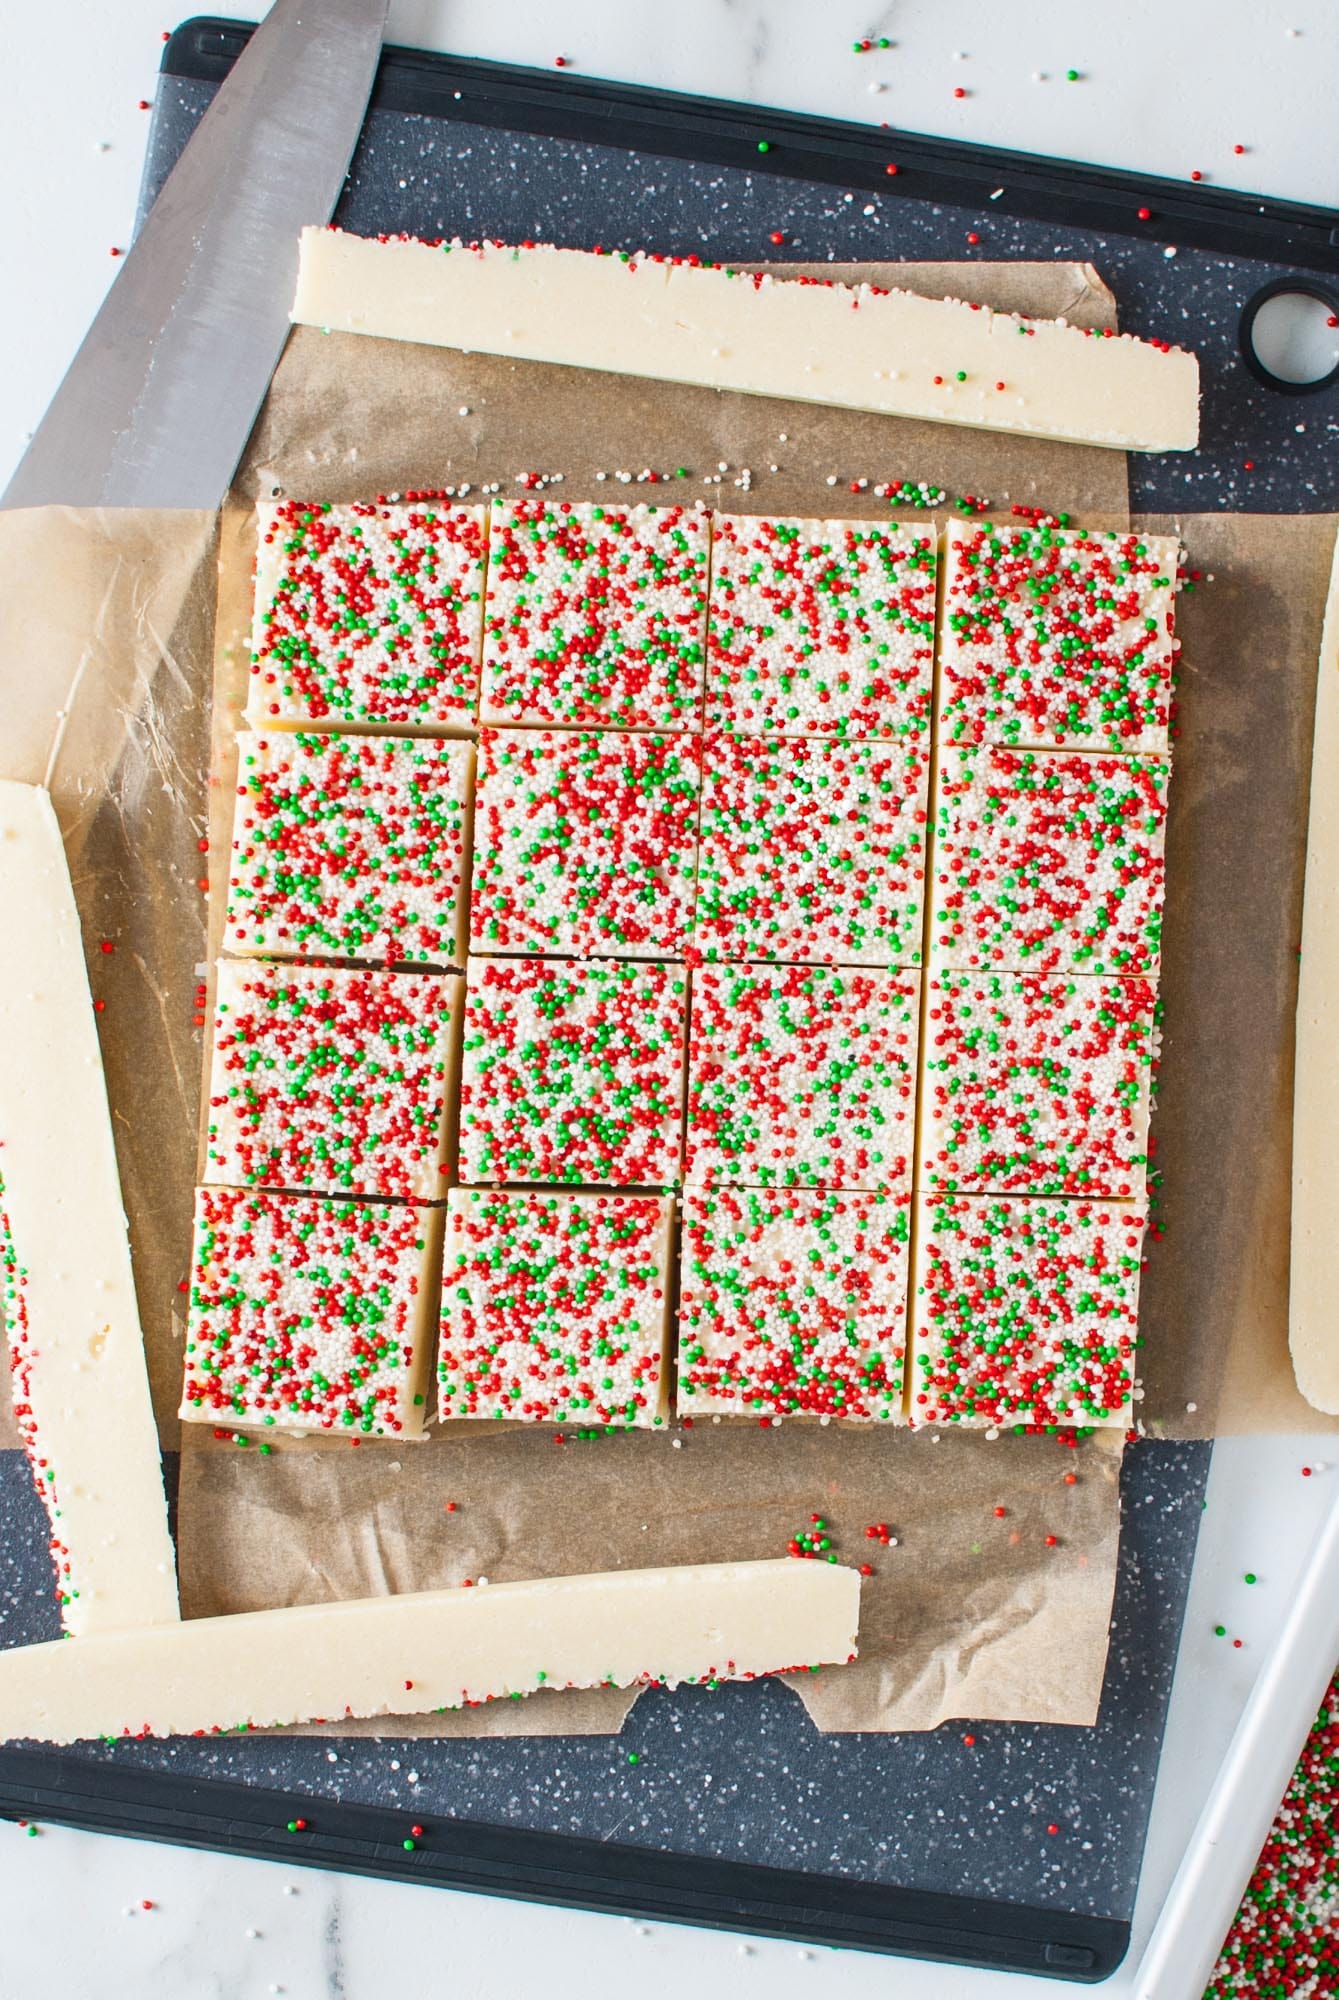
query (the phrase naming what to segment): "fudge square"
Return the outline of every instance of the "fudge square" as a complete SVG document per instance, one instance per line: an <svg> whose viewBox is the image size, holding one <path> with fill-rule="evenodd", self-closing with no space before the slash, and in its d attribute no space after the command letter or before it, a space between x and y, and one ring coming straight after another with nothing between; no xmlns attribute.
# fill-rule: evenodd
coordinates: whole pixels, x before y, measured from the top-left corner
<svg viewBox="0 0 1339 2000"><path fill-rule="evenodd" d="M219 962L206 1133L207 1172L212 1182L434 1201L445 1194L447 1120L452 1107L452 1058L464 987L459 975L416 974L364 968L319 968L252 960Z"/></svg>
<svg viewBox="0 0 1339 2000"><path fill-rule="evenodd" d="M931 927L933 963L960 969L1014 969L1102 974L1153 974L1158 969L1164 886L1164 840L1169 768L1162 760L962 745L940 751Z"/></svg>
<svg viewBox="0 0 1339 2000"><path fill-rule="evenodd" d="M923 913L928 752L915 742L837 742L733 735L706 740L694 938L696 949L707 960L779 959L809 963L920 964Z"/></svg>
<svg viewBox="0 0 1339 2000"><path fill-rule="evenodd" d="M1146 1214L1141 1204L1018 1197L919 1197L912 1307L912 1422L1032 1428L1129 1424L1134 1380L1140 1257Z"/></svg>
<svg viewBox="0 0 1339 2000"><path fill-rule="evenodd" d="M685 1195L681 1255L678 1414L732 1414L768 1420L793 1415L898 1421L902 1413L909 1201L841 1191L720 1190Z"/></svg>
<svg viewBox="0 0 1339 2000"><path fill-rule="evenodd" d="M1157 1054L1156 989L1148 980L943 970L928 977L918 1187L934 1193L988 1192L1137 1198L1143 1194L1147 1165L1150 1080Z"/></svg>
<svg viewBox="0 0 1339 2000"><path fill-rule="evenodd" d="M225 948L244 954L386 962L453 963L462 959L470 793L475 753L472 744L419 738L357 737L296 732L239 736L239 777L225 927Z"/></svg>
<svg viewBox="0 0 1339 2000"><path fill-rule="evenodd" d="M849 737L916 737L929 739L936 601L935 536L923 529L856 521L717 516L713 527L711 604L708 631L707 726L735 731Z"/></svg>
<svg viewBox="0 0 1339 2000"><path fill-rule="evenodd" d="M917 973L821 966L750 964L700 967L693 975L685 1174L689 1184L908 1190L911 1184L920 978Z"/></svg>
<svg viewBox="0 0 1339 2000"><path fill-rule="evenodd" d="M609 960L569 961L473 957L469 962L460 1093L460 1178L467 1182L542 1182L639 1185L675 1183L679 1178L687 977L682 964Z"/></svg>
<svg viewBox="0 0 1339 2000"><path fill-rule="evenodd" d="M699 738L616 732L483 729L480 734L470 946L477 952L674 958L685 950L691 906L700 776Z"/></svg>
<svg viewBox="0 0 1339 2000"><path fill-rule="evenodd" d="M942 740L1167 753L1175 644L1173 625L1180 547L1175 539L1122 532L1065 529L1048 522L1022 526L954 520L948 528L939 695Z"/></svg>
<svg viewBox="0 0 1339 2000"><path fill-rule="evenodd" d="M181 1419L220 1425L410 1437L421 1434L430 1375L434 1306L430 1270L441 1211L253 1190L206 1187L197 1190Z"/></svg>
<svg viewBox="0 0 1339 2000"><path fill-rule="evenodd" d="M439 1416L647 1428L663 1423L668 1413L667 1312L671 1201L664 1196L456 1189L448 1196L438 1376Z"/></svg>
<svg viewBox="0 0 1339 2000"><path fill-rule="evenodd" d="M473 724L478 698L486 543L485 508L456 506L424 496L409 503L262 503L258 510L258 544L247 715L254 727L413 727L459 729Z"/></svg>
<svg viewBox="0 0 1339 2000"><path fill-rule="evenodd" d="M557 502L538 497L493 503L490 522L481 719L486 722L676 730L698 727L702 693L708 569L708 517L704 509Z"/></svg>

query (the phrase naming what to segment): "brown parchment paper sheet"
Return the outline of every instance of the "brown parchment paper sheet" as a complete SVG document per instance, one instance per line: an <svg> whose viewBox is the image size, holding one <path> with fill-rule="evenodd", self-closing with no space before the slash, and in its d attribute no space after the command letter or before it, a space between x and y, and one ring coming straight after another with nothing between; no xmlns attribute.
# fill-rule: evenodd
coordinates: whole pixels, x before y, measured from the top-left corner
<svg viewBox="0 0 1339 2000"><path fill-rule="evenodd" d="M924 1728L956 1714L1088 1723L1097 1712L1116 1564L1118 1443L1096 1438L1073 1454L1051 1441L732 1424L553 1445L551 1434L455 1425L422 1448L277 1445L268 1460L175 1421L202 1056L194 993L207 956L204 876L220 888L227 835L227 717L211 750L210 692L216 636L223 684L244 668L252 501L276 492L319 500L497 479L506 495L520 470L564 471L557 498L704 499L722 508L884 517L874 483L912 478L1112 525L1128 518L1121 455L295 330L224 516L219 630L214 635L214 521L198 516L0 515L0 771L52 783L71 851L94 983L155 1394L165 1445L183 1448L178 1551L187 1615L460 1581L779 1552L815 1510L829 1519L841 1559L875 1564L865 1589L859 1666L806 1679L801 1694L822 1728ZM1301 1429L1265 1337L1286 1333L1287 1135L1292 975L1262 978L1257 951L1299 896L1309 702L1331 523L1224 521L1185 524L1193 559L1219 580L1183 604L1185 729L1173 791L1170 937L1232 908L1240 949L1211 940L1226 1016L1239 980L1255 994L1234 1043L1247 1069L1222 1063L1224 1021L1198 1004L1198 981L1168 1013L1164 1100L1158 1114L1168 1236L1149 1269L1146 1423L1178 1434L1207 1429L1214 1400L1266 1411L1233 1386L1253 1369L1269 1383L1271 1420L1237 1427ZM1094 324L1113 322L1112 300L1092 274L1072 266L974 266L858 273ZM424 1729L563 1733L617 1728L632 1697L599 1691L427 1720ZM1270 760L1269 793L1205 756L1201 784L1186 783L1191 729L1228 729L1214 705L1223 674L1235 753L1254 775ZM1243 1221L1282 1217L1277 1252L1249 1232L1217 1228L1194 1192L1212 1168L1219 1215L1225 1180ZM692 475L667 489L619 484L613 473L686 465ZM886 1520L898 1548L867 1542L865 1525ZM1213 670L1188 663L1207 638L1215 649ZM700 483L724 459L720 486ZM1233 606L1215 613L1225 579Z"/></svg>

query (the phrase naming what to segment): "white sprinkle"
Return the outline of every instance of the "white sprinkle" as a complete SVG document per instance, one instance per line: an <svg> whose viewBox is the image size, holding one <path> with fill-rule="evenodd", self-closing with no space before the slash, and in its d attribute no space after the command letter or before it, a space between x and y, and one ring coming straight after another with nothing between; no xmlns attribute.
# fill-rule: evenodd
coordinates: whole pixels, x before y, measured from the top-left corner
<svg viewBox="0 0 1339 2000"><path fill-rule="evenodd" d="M826 485L829 487L835 487L837 480L835 475L828 475L826 479Z"/></svg>
<svg viewBox="0 0 1339 2000"><path fill-rule="evenodd" d="M1177 247L1168 245L1164 249L1164 257L1168 259L1174 258L1177 254Z"/></svg>
<svg viewBox="0 0 1339 2000"><path fill-rule="evenodd" d="M1186 1409L1188 1413L1195 1413L1197 1409L1197 1402L1187 1402Z"/></svg>
<svg viewBox="0 0 1339 2000"><path fill-rule="evenodd" d="M458 415L463 418L471 414L469 406L460 406L458 410Z"/></svg>
<svg viewBox="0 0 1339 2000"><path fill-rule="evenodd" d="M992 191L988 198L993 201L1000 198L1006 190L1002 186Z"/></svg>

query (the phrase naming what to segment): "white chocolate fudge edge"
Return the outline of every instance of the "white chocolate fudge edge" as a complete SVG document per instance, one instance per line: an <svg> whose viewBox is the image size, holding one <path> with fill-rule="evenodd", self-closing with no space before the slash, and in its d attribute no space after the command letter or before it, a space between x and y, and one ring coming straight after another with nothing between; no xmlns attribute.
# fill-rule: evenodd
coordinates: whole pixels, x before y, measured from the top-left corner
<svg viewBox="0 0 1339 2000"><path fill-rule="evenodd" d="M22 1318L12 1314L6 1327L11 1354L20 1359L15 1398L26 1379L29 1412L19 1416L30 1456L46 1461L54 1531L69 1566L61 1617L68 1633L82 1635L123 1627L165 1625L179 1619L175 1567L111 1122L76 905L56 816L46 790L8 781L0 783L0 904L6 916L7 965L0 987L0 1200L12 1239Z"/></svg>
<svg viewBox="0 0 1339 2000"><path fill-rule="evenodd" d="M190 1621L173 1628L115 1633L67 1647L57 1642L0 1653L0 1740L28 1737L57 1743L144 1730L157 1736L250 1723L259 1725L429 1711L551 1687L743 1678L799 1666L845 1663L855 1655L861 1580L854 1568L786 1560L626 1571L339 1602Z"/></svg>
<svg viewBox="0 0 1339 2000"><path fill-rule="evenodd" d="M1334 1282L1335 1247L1339 1242L1339 1159L1335 1136L1339 1128L1339 879L1339 545L1337 541L1324 622L1318 673L1297 1011L1293 1136L1289 1336L1294 1371L1301 1394L1317 1411L1339 1416L1339 1315Z"/></svg>
<svg viewBox="0 0 1339 2000"><path fill-rule="evenodd" d="M1199 366L1193 354L1124 336L1102 336L1055 321L1028 321L953 299L927 300L909 292L797 282L761 275L542 246L430 244L403 238L384 241L311 226L302 232L293 321L317 328L389 338L1124 449L1192 450L1198 441Z"/></svg>

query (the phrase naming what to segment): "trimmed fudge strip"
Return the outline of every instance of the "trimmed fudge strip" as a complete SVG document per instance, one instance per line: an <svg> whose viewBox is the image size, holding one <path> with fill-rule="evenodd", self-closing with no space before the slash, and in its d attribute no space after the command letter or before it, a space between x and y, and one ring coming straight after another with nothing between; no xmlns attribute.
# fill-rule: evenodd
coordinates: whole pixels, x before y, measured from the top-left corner
<svg viewBox="0 0 1339 2000"><path fill-rule="evenodd" d="M317 969L286 963L222 960L217 967L217 990L206 1144L207 1173L212 1182L427 1200L445 1196L445 1140L451 1093L450 1057L463 983L457 975L422 975L366 969Z"/></svg>
<svg viewBox="0 0 1339 2000"><path fill-rule="evenodd" d="M961 1196L919 1199L912 1311L913 1339L911 1381L913 1422L1013 1427L1129 1425L1131 1410L1144 1208L1135 1203Z"/></svg>
<svg viewBox="0 0 1339 2000"><path fill-rule="evenodd" d="M568 961L472 958L469 965L460 1092L460 1179L469 1182L543 1182L639 1185L674 1182L679 1176L687 979L684 966L611 960Z"/></svg>
<svg viewBox="0 0 1339 2000"><path fill-rule="evenodd" d="M767 959L914 966L921 960L928 763L925 752L913 743L841 743L729 735L707 740L693 940L707 960Z"/></svg>
<svg viewBox="0 0 1339 2000"><path fill-rule="evenodd" d="M1174 539L1120 532L954 521L948 532L939 699L943 740L1166 753L1175 649L1173 628L1179 545Z"/></svg>
<svg viewBox="0 0 1339 2000"><path fill-rule="evenodd" d="M326 736L302 733L243 735L224 941L236 953L396 962L458 962L463 958L464 884L468 856L469 798L474 761L473 745L439 740Z"/></svg>
<svg viewBox="0 0 1339 2000"><path fill-rule="evenodd" d="M257 727L465 727L473 724L478 698L486 543L485 509L425 500L413 504L265 502L258 509L259 533L247 718Z"/></svg>
<svg viewBox="0 0 1339 2000"><path fill-rule="evenodd" d="M991 1192L1138 1198L1145 1192L1150 1082L1156 1055L1156 988L1146 980L941 971L928 984L919 1186L932 1193Z"/></svg>
<svg viewBox="0 0 1339 2000"><path fill-rule="evenodd" d="M898 1421L902 1413L908 1249L908 1202L859 1193L723 1190L685 1196L681 1253L680 1326L677 1405L680 1415L729 1414L763 1418L798 1415Z"/></svg>
<svg viewBox="0 0 1339 2000"><path fill-rule="evenodd" d="M471 948L477 952L674 957L684 952L691 906L700 777L699 738L647 734L485 729L480 735L471 926Z"/></svg>
<svg viewBox="0 0 1339 2000"><path fill-rule="evenodd" d="M1155 973L1158 968L1164 887L1164 839L1169 769L1161 760L1013 750L997 746L959 746L940 753L931 947L937 966L1113 974Z"/></svg>
<svg viewBox="0 0 1339 2000"><path fill-rule="evenodd" d="M708 628L708 726L748 733L860 737L929 737L936 599L935 537L923 530L858 521L716 516L713 528L711 605Z"/></svg>
<svg viewBox="0 0 1339 2000"><path fill-rule="evenodd" d="M691 1009L686 1175L690 1184L909 1190L911 1178L920 977L914 973L815 966L755 964L700 968L694 973Z"/></svg>
<svg viewBox="0 0 1339 2000"><path fill-rule="evenodd" d="M484 635L482 720L489 722L672 730L697 728L702 692L708 569L708 515L701 509L557 502L536 498L493 504L489 532L489 561Z"/></svg>
<svg viewBox="0 0 1339 2000"><path fill-rule="evenodd" d="M668 1414L667 1308L671 1202L664 1196L453 1190L448 1199L437 1398L440 1416L636 1427L658 1426Z"/></svg>
<svg viewBox="0 0 1339 2000"><path fill-rule="evenodd" d="M429 1270L439 1222L436 1210L205 1186L197 1191L181 1417L186 1421L409 1438L421 1434L431 1367L432 1293Z"/></svg>

